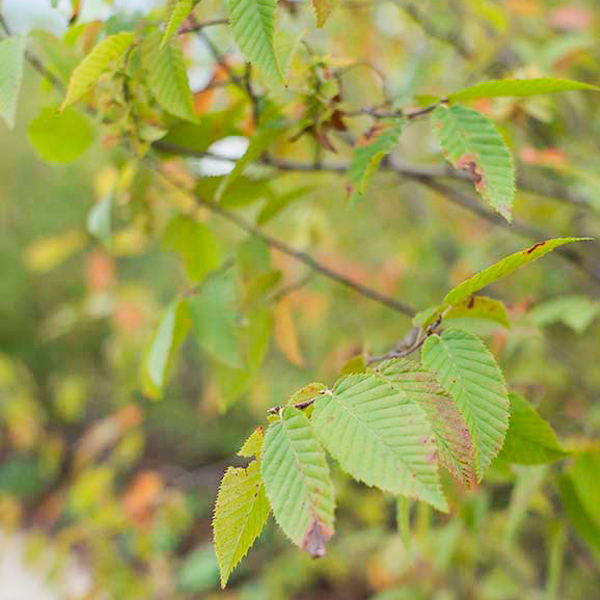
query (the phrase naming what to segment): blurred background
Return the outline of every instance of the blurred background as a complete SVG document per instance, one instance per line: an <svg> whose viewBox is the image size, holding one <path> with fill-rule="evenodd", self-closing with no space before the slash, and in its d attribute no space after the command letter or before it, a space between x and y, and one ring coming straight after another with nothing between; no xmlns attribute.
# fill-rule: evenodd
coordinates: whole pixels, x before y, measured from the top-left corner
<svg viewBox="0 0 600 600"><path fill-rule="evenodd" d="M0 600L142 599L339 600L575 599L600 597L600 472L586 471L578 486L570 459L549 466L497 467L475 492L451 490L452 513L440 516L421 503L411 507L410 545L398 535L395 500L333 471L338 499L335 536L325 559L313 560L287 542L271 521L224 591L219 591L217 565L211 542L211 515L219 481L227 465L245 464L234 455L255 426L266 423L266 408L284 402L297 388L312 381L333 382L348 359L364 350L376 353L390 348L410 329L409 319L319 276L213 216L204 219L214 237L210 269L234 269L242 281L273 281L247 322L257 327L257 368L242 371L220 363L188 335L173 360L166 389L157 395L143 380L141 365L167 305L186 287L192 257L164 230L185 198L153 181L150 173L120 154L99 122L89 124L94 142L75 162L55 162L32 146L30 124L49 102L47 86L27 68L14 132L0 124ZM311 46L335 67L354 65L346 75L347 97L362 107L376 102L383 71L388 92L401 107L416 102L417 95L446 93L493 76L557 76L600 84L600 8L596 0L439 0L417 4L442 37L460 36L466 55L416 22L405 2L348 2L337 11L325 31L316 31L307 5L281 0L280 26L306 34ZM376 176L366 201L348 206L344 178L332 173L280 173L263 189L250 177L230 198L230 207L345 275L422 309L438 302L450 286L531 242L514 228L499 226L415 183L387 172ZM600 307L597 281L572 263L552 255L493 287L510 308L511 329L470 321L462 325L485 337L513 389L521 391L553 426L567 449L600 452ZM549 235L600 235L600 95L579 93L481 102L476 107L495 119L512 147L524 185L518 193L514 216ZM67 31L71 1L2 0L2 15L12 32L32 33L31 48L48 57ZM79 24L163 18L161 0L82 0ZM218 69L205 41L185 39L190 83L207 112L222 110L223 99L200 95ZM427 121L407 128L399 152L412 162L442 164ZM101 241L89 218L110 181L118 180L110 248ZM168 171L180 179L223 175L233 163L206 159L168 160ZM248 130L234 125L214 133L217 154L238 158L247 146ZM210 40L235 60L238 56L227 31L209 29ZM224 15L220 3L202 0L200 18ZM591 262L600 258L596 245L585 248Z"/></svg>

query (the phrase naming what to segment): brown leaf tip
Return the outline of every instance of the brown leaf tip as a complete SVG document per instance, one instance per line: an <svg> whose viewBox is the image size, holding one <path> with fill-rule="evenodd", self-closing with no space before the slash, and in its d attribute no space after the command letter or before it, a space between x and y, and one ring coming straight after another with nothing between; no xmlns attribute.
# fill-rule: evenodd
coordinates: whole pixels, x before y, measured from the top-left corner
<svg viewBox="0 0 600 600"><path fill-rule="evenodd" d="M308 528L302 540L300 547L309 553L313 558L320 558L324 556L326 552L326 542L332 537L332 532L323 524L318 522L318 521L313 514Z"/></svg>

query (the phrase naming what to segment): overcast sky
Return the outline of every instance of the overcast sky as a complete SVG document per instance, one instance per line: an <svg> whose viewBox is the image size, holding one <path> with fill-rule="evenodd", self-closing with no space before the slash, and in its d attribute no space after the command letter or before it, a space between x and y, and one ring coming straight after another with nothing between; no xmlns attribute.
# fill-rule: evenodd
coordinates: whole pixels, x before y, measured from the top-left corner
<svg viewBox="0 0 600 600"><path fill-rule="evenodd" d="M55 33L62 33L66 29L70 6L70 0L60 0L57 9L51 8L51 0L2 0L2 12L11 30L16 33L25 33L37 27L50 30ZM106 19L116 12L125 12L146 11L158 4L164 4L166 0L113 0L112 5L104 0L81 0L81 11L80 20L85 21L97 19Z"/></svg>

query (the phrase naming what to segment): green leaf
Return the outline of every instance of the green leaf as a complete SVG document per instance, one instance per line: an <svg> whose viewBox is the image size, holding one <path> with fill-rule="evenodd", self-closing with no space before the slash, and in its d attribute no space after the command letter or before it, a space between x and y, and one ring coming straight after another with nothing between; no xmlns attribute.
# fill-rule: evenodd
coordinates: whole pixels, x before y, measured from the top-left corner
<svg viewBox="0 0 600 600"><path fill-rule="evenodd" d="M503 376L493 356L478 337L458 329L447 329L440 335L432 335L425 342L422 349L422 362L427 369L436 374L441 386L454 400L465 420L475 446L476 458L476 469L479 481L501 448L509 424L509 404L508 395Z"/></svg>
<svg viewBox="0 0 600 600"><path fill-rule="evenodd" d="M252 137L244 155L236 162L234 167L230 173L222 179L216 192L215 200L220 201L228 187L244 170L249 164L259 158L262 153L269 148L274 141L280 137L285 129L285 123L280 119L276 119L267 122L259 127Z"/></svg>
<svg viewBox="0 0 600 600"><path fill-rule="evenodd" d="M333 11L338 5L338 0L312 0L312 5L316 15L317 19L317 27L323 27Z"/></svg>
<svg viewBox="0 0 600 600"><path fill-rule="evenodd" d="M149 351L144 362L145 375L150 384L152 395L159 395L166 385L168 372L173 355L176 349L188 333L191 324L187 302L183 300L176 300L167 309L159 324L150 346Z"/></svg>
<svg viewBox="0 0 600 600"><path fill-rule="evenodd" d="M587 514L596 526L600 528L600 451L588 451L578 454L574 462L567 471L576 493Z"/></svg>
<svg viewBox="0 0 600 600"><path fill-rule="evenodd" d="M493 321L507 328L510 328L510 324L507 311L504 303L491 298L480 296L464 298L463 300L452 307L444 316L444 320L468 317Z"/></svg>
<svg viewBox="0 0 600 600"><path fill-rule="evenodd" d="M474 477L475 452L466 423L451 397L445 393L433 375L415 362L403 359L382 362L375 371L404 393L409 400L421 408L429 422L435 438L440 463L467 487L473 483Z"/></svg>
<svg viewBox="0 0 600 600"><path fill-rule="evenodd" d="M324 556L326 548L325 544L332 537L334 524L334 493L325 456L313 432L310 421L301 411L293 407L287 407L281 411L281 419L271 424L266 432L262 456L262 471L266 492L276 520L284 532L295 544L315 557Z"/></svg>
<svg viewBox="0 0 600 600"><path fill-rule="evenodd" d="M512 208L515 191L515 174L512 156L504 140L492 121L475 110L457 105L448 108L444 106L439 107L432 113L432 125L446 158L456 169L468 171L473 181L476 189L487 202L509 222L512 218Z"/></svg>
<svg viewBox="0 0 600 600"><path fill-rule="evenodd" d="M440 485L436 456L435 437L422 409L382 378L373 374L351 374L338 379L332 394L321 396L316 400L312 420L318 437L328 451L340 464L342 468L357 480L397 495L403 495L428 502L440 510L447 511L448 507Z"/></svg>
<svg viewBox="0 0 600 600"><path fill-rule="evenodd" d="M520 79L493 80L480 83L457 92L448 96L448 102L457 102L485 98L508 96L516 96L520 97L573 90L585 90L600 91L599 87L585 83L557 78L536 78L532 79Z"/></svg>
<svg viewBox="0 0 600 600"><path fill-rule="evenodd" d="M272 219L293 202L307 195L315 190L317 186L300 186L285 193L280 196L277 196L267 201L261 209L257 217L256 222L258 225L262 225Z"/></svg>
<svg viewBox="0 0 600 600"><path fill-rule="evenodd" d="M48 162L65 163L75 160L87 149L94 140L95 132L88 117L72 109L67 109L60 113L51 108L43 108L38 116L31 121L28 131L29 141L41 157Z"/></svg>
<svg viewBox="0 0 600 600"><path fill-rule="evenodd" d="M569 327L574 331L579 334L583 333L600 312L600 303L597 301L593 301L586 297L570 295L561 297L545 302L534 307L530 312L530 317L537 325L542 326L558 322L561 322Z"/></svg>
<svg viewBox="0 0 600 600"><path fill-rule="evenodd" d="M81 97L95 84L102 73L114 62L118 61L125 53L134 41L134 34L130 32L121 32L107 37L93 48L90 52L74 70L70 78L65 99L60 110L63 110Z"/></svg>
<svg viewBox="0 0 600 600"><path fill-rule="evenodd" d="M248 61L254 63L261 71L263 76L270 82L283 83L283 78L274 48L275 11L277 0L227 0L227 8L232 34L242 52Z"/></svg>
<svg viewBox="0 0 600 600"><path fill-rule="evenodd" d="M371 178L377 169L381 160L397 146L403 127L403 121L399 119L385 121L369 132L362 144L355 147L350 162L348 173L351 191L351 200L362 200L367 189Z"/></svg>
<svg viewBox="0 0 600 600"><path fill-rule="evenodd" d="M243 558L261 532L268 518L269 512L269 507L261 477L260 466L257 461L253 461L247 468L239 468L229 467L225 473L219 489L213 519L213 531L215 547L221 578L221 588L225 587L232 571Z"/></svg>
<svg viewBox="0 0 600 600"><path fill-rule="evenodd" d="M168 15L165 30L160 45L160 49L164 48L171 38L177 31L181 25L187 18L195 7L199 2L199 0L173 0L167 5Z"/></svg>
<svg viewBox="0 0 600 600"><path fill-rule="evenodd" d="M600 552L600 525L590 516L578 495L572 478L568 475L563 474L558 477L558 485L563 503L567 513L578 534L591 546ZM597 473L595 477L597 482Z"/></svg>
<svg viewBox="0 0 600 600"><path fill-rule="evenodd" d="M557 238L537 243L530 247L508 256L497 263L461 283L450 291L444 298L444 302L450 305L455 305L486 286L510 274L519 268L537 259L560 246L569 243L588 240L591 238L580 238L570 237L568 238Z"/></svg>
<svg viewBox="0 0 600 600"><path fill-rule="evenodd" d="M255 457L259 460L261 455L264 441L264 433L262 427L258 426L246 440L238 452L238 456L250 458Z"/></svg>
<svg viewBox="0 0 600 600"><path fill-rule="evenodd" d="M235 305L236 297L235 282L231 271L216 272L206 279L198 292L187 301L194 326L194 330L200 346L206 350L226 366L239 369L243 368L244 361L239 349L239 337L238 314Z"/></svg>
<svg viewBox="0 0 600 600"><path fill-rule="evenodd" d="M188 79L183 53L178 43L171 40L161 47L161 33L158 29L150 34L142 45L142 63L147 72L147 79L149 87L159 105L165 110L175 116L187 121L196 121L193 98Z"/></svg>
<svg viewBox="0 0 600 600"><path fill-rule="evenodd" d="M88 215L87 224L87 229L89 233L97 238L106 248L110 250L112 243L111 216L112 208L112 194L108 194L105 198L102 199L93 206Z"/></svg>
<svg viewBox="0 0 600 600"><path fill-rule="evenodd" d="M14 128L19 97L24 71L26 40L24 36L14 36L0 41L0 116L5 122L10 131Z"/></svg>
<svg viewBox="0 0 600 600"><path fill-rule="evenodd" d="M194 282L199 282L211 271L217 267L219 254L215 240L207 226L200 222L180 214L171 220L167 226L164 237L165 248L181 254L184 260L187 274L190 280Z"/></svg>
<svg viewBox="0 0 600 600"><path fill-rule="evenodd" d="M517 394L510 394L510 422L509 427L500 456L503 459L516 464L530 465L546 463L565 457L567 453L560 445L552 428L536 411L530 404Z"/></svg>

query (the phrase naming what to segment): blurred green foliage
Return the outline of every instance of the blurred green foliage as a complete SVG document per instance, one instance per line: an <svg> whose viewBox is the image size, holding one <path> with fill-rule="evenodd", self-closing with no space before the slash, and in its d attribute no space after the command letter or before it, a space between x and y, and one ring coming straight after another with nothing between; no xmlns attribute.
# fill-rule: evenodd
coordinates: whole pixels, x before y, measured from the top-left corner
<svg viewBox="0 0 600 600"><path fill-rule="evenodd" d="M233 457L254 427L266 423L266 411L312 380L332 383L353 356L386 352L412 327L409 318L319 275L193 201L189 189L208 199L223 192L220 205L351 279L421 309L438 304L450 287L529 243L529 225L547 236L600 236L600 173L597 157L600 96L577 91L558 95L476 100L473 106L494 120L516 158L518 182L512 227L460 206L414 179L383 169L375 173L363 200L348 203L346 173L281 170L254 161L227 185L199 155L227 136L253 137L253 108L246 91L228 80L250 76L227 31L217 26L179 36L191 75L200 72L208 83L192 87L196 123L176 119L162 102L153 102L140 57L131 53L129 67L104 76L85 102L56 114L64 97L27 64L13 132L0 124L0 523L5 532L25 532L29 562L56 582L75 556L91 581L81 599L226 598L245 600L374 599L494 600L594 598L600 579L600 376L598 245L593 241L570 260L555 254L494 284L488 294L505 302L511 327L462 317L461 327L485 337L508 381L553 427L569 456L549 465L516 466L498 459L483 484L470 491L444 480L452 511L442 516L420 502L397 507L395 498L351 481L337 469L332 470L337 496L336 533L324 558L316 561L289 544L271 522L224 592L218 591L218 570L211 540L211 518L218 482ZM390 97L391 109L423 106L486 78L557 77L600 83L600 11L595 0L445 0L420 4L408 2L340 3L323 30L314 30L314 16L304 3L281 1L278 8L280 63L289 64L287 88L273 88L271 97L298 125L269 145L281 160L348 164L351 152L343 140L360 138L372 126L372 114L344 119L347 131L336 131L332 112L377 106ZM61 83L103 35L136 29L145 33L164 21L164 5L147 16L74 24L62 38L38 30L29 36L28 47ZM416 119L403 130L396 156L414 165L433 167L462 194L472 193L473 184L449 178L428 124ZM220 2L205 0L193 12L199 23L225 15ZM227 59L218 65L205 38ZM189 157L177 157L173 148L187 148ZM337 94L343 94L343 106L330 106ZM262 94L260 78L249 81ZM166 340L158 354L152 342ZM398 532L398 519L410 533Z"/></svg>

